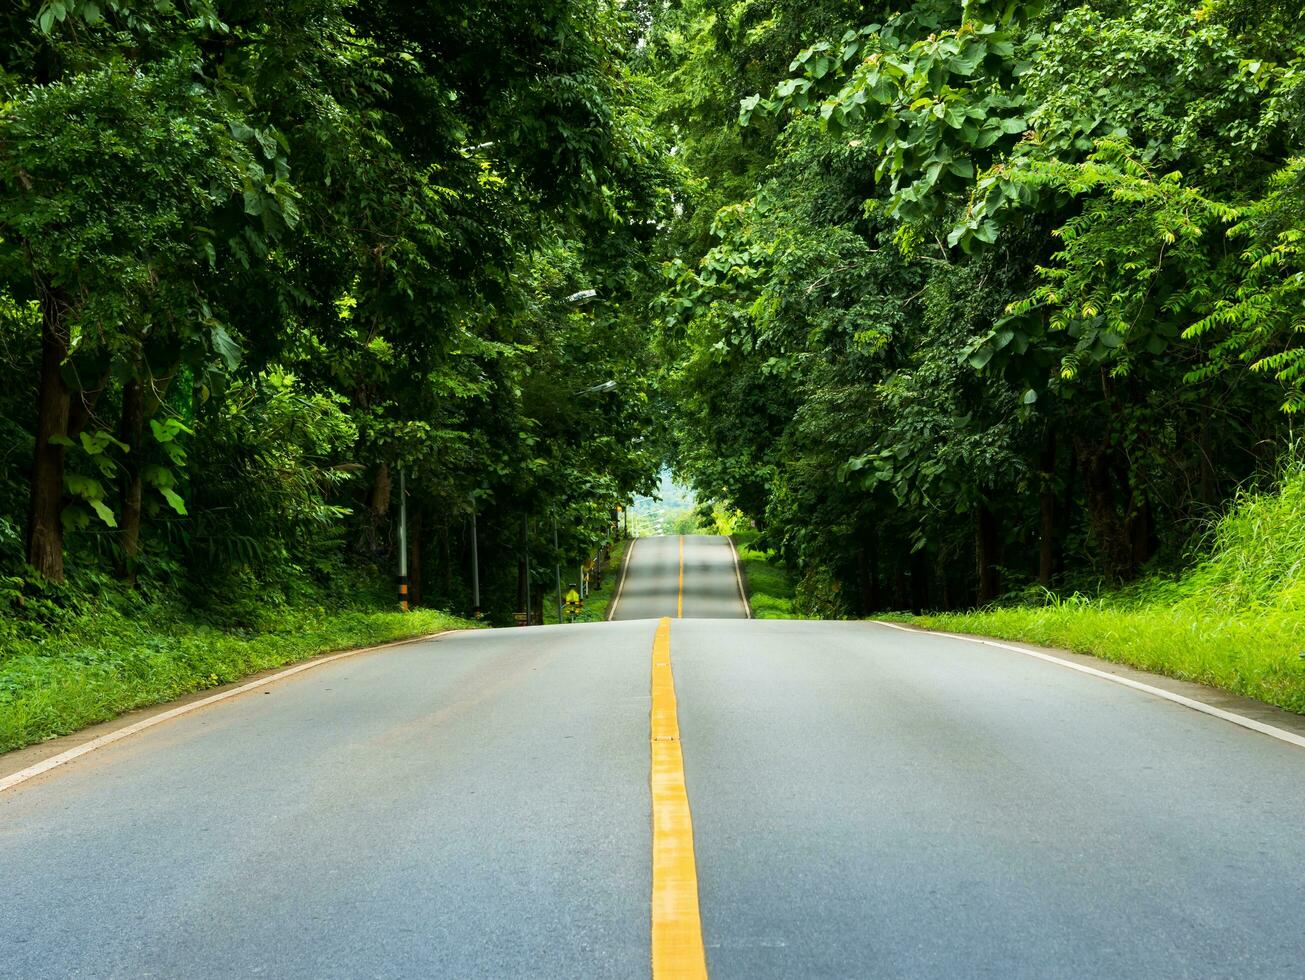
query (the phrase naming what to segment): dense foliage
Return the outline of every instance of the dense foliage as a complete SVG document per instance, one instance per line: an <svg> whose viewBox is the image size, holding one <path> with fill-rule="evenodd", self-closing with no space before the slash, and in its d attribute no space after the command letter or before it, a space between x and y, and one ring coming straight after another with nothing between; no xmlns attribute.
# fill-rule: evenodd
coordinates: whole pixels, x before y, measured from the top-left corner
<svg viewBox="0 0 1305 980"><path fill-rule="evenodd" d="M479 532L482 604L496 621L542 599L555 558L570 568L600 548L621 505L670 462L706 502L741 512L800 577L796 605L808 615L960 607L1031 587L1094 588L1182 562L1203 526L1250 480L1274 470L1305 400L1305 18L1289 0L989 0L856 3L840 0L578 0L399 4L386 0L296 0L270 8L237 0L46 0L0 14L0 347L10 382L0 394L0 564L11 635L30 638L92 593L196 605L228 623L255 625L266 608L384 594L396 565L398 485L407 485L414 599L469 612L472 514Z"/></svg>
<svg viewBox="0 0 1305 980"><path fill-rule="evenodd" d="M956 608L1034 586L1093 589L1183 561L1201 528L1249 480L1273 471L1288 442L1305 383L1305 14L1296 0L1093 0L846 3L841 0L686 0L666 6L648 41L660 88L658 118L686 175L665 243L666 289L658 301L669 391L678 407L676 460L703 498L729 500L800 573L799 602L808 611L851 614L885 608Z"/></svg>
<svg viewBox="0 0 1305 980"><path fill-rule="evenodd" d="M393 593L399 472L407 479L413 600L471 611L470 518L477 513L483 607L499 621L544 593L554 557L573 563L593 554L611 532L614 507L651 484L659 464L650 442L646 313L654 282L648 247L670 203L668 156L647 121L648 85L630 67L640 22L617 0L441 3L370 0L298 0L270 5L233 0L48 0L0 13L0 348L8 382L0 394L0 561L11 634L29 636L77 607L78 597L124 590L209 609L221 622L254 624L269 606ZM535 568L528 584L521 558L529 551Z"/></svg>

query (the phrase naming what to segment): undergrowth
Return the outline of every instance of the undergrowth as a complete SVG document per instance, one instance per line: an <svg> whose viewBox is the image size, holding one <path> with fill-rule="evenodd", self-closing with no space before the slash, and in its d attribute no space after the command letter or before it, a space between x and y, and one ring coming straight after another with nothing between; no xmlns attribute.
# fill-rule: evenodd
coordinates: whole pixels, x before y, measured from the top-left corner
<svg viewBox="0 0 1305 980"><path fill-rule="evenodd" d="M610 547L610 556L604 571L602 589L591 589L584 598L583 609L574 622L603 622L606 618L608 609L617 589L622 561L630 542L629 539L619 539ZM544 609L544 624L556 624L558 620L555 594L551 593L545 598ZM571 572L569 578L563 574L563 589L568 590L575 582L577 572Z"/></svg>
<svg viewBox="0 0 1305 980"><path fill-rule="evenodd" d="M795 609L795 587L790 573L773 552L754 548L759 533L753 530L735 530L732 536L738 552L742 574L754 619L807 619Z"/></svg>
<svg viewBox="0 0 1305 980"><path fill-rule="evenodd" d="M10 611L0 616L0 753L110 719L131 709L168 700L319 654L476 625L440 611L420 609L404 614L379 592L355 591L349 605L298 595L293 602L265 592L261 602L248 601L241 616L211 614L178 593L139 593L105 577L85 576L63 587L44 586L11 575L0 581L0 599Z"/></svg>

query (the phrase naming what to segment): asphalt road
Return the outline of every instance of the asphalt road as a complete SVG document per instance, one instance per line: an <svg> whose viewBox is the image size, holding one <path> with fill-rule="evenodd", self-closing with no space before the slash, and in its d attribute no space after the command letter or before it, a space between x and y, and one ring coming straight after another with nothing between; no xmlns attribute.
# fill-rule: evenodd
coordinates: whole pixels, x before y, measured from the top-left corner
<svg viewBox="0 0 1305 980"><path fill-rule="evenodd" d="M683 613L669 633L707 963L712 977L1302 977L1305 963L1305 751L1148 694L1011 652L869 624L746 621L725 542L686 538ZM655 618L468 633L346 659L161 725L0 794L0 977L647 977L650 957L649 680ZM616 616L673 616L679 601L679 542L646 538L637 544Z"/></svg>
<svg viewBox="0 0 1305 980"><path fill-rule="evenodd" d="M727 538L712 536L659 536L638 539L632 543L633 552L612 617L616 620L653 619L663 617L738 619L747 617L736 572L734 554Z"/></svg>

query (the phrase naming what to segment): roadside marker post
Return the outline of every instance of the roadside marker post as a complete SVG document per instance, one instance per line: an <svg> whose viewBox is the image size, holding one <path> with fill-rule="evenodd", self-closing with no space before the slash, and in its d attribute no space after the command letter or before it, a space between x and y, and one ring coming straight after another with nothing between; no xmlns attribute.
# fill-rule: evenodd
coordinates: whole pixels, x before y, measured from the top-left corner
<svg viewBox="0 0 1305 980"><path fill-rule="evenodd" d="M558 620L559 625L563 622L564 609L561 577L560 572L560 553L558 541L558 524L556 511L553 511L553 543L555 562L555 569L557 600Z"/></svg>
<svg viewBox="0 0 1305 980"><path fill-rule="evenodd" d="M405 612L409 610L408 587L408 560L406 506L406 480L405 469L400 467L400 503L398 596L400 609Z"/></svg>
<svg viewBox="0 0 1305 980"><path fill-rule="evenodd" d="M478 555L478 537L476 507L474 494L471 498L472 507L471 512L471 557L473 618L479 621L482 617L480 602Z"/></svg>

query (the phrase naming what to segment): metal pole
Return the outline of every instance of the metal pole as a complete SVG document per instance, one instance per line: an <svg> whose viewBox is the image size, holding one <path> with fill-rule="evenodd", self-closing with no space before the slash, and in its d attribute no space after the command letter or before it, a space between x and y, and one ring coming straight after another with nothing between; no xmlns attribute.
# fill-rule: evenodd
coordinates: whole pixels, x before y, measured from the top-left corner
<svg viewBox="0 0 1305 980"><path fill-rule="evenodd" d="M553 511L553 542L555 554L555 567L557 598L558 618L559 625L563 622L563 598L560 571L560 553L558 543L558 525L556 511Z"/></svg>
<svg viewBox="0 0 1305 980"><path fill-rule="evenodd" d="M408 591L408 562L407 539L406 498L406 476L404 468L400 468L400 510L399 533L399 561L398 594L400 608L405 612L409 610Z"/></svg>
<svg viewBox="0 0 1305 980"><path fill-rule="evenodd" d="M472 500L471 523L471 555L472 579L473 619L481 619L479 580L477 520L474 496Z"/></svg>
<svg viewBox="0 0 1305 980"><path fill-rule="evenodd" d="M529 523L528 514L523 514L523 521L523 556L525 568L525 622L527 626L532 625L532 593L530 579L529 544Z"/></svg>

